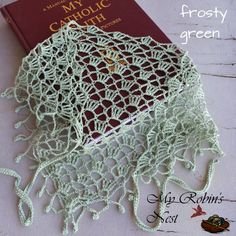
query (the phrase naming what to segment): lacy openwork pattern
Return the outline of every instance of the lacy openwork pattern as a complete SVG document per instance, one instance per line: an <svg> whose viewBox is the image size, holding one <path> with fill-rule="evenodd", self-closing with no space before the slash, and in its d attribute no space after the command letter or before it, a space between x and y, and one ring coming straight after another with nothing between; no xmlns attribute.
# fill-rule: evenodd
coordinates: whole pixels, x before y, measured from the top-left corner
<svg viewBox="0 0 236 236"><path fill-rule="evenodd" d="M20 175L12 170L0 168L0 172L16 178L15 189L19 199L19 214L21 222L26 225L31 225L33 218L33 206L29 194L39 175L45 180L38 195L48 194L49 202L45 210L63 214L64 220L63 231L66 235L71 226L76 233L81 218L86 211L91 212L93 219L98 219L100 214L112 205L116 205L121 212L126 212L121 200L128 197L133 207L135 223L146 231L155 231L161 226L159 221L155 227L148 226L139 219L137 212L140 194L139 182L154 183L160 191L165 192L167 183L171 181L186 189L191 189L184 181L175 175L174 169L176 162L183 162L183 168L196 169L195 159L205 151L211 151L216 154L222 154L218 144L216 127L207 111L199 75L195 67L186 53L173 44L161 44L148 37L131 37L119 32L107 33L94 26L83 27L73 22L36 47L24 58L15 82L15 86L5 91L2 95L6 97L14 97L20 104L16 111L28 110L28 117L14 125L18 128L23 125L28 133L17 136L16 141L28 141L28 150L16 157L17 162L26 156L35 161L35 173L31 181L24 189L20 189ZM208 188L216 160L212 160L209 165L204 191ZM159 211L161 215L164 210L164 203L160 203ZM35 127L30 129L31 119L36 120ZM28 206L28 214L24 207Z"/></svg>

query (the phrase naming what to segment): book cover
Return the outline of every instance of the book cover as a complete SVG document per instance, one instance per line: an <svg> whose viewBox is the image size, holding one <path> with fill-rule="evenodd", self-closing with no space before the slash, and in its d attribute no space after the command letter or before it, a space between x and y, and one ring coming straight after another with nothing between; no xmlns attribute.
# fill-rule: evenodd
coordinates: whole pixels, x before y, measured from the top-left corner
<svg viewBox="0 0 236 236"><path fill-rule="evenodd" d="M58 31L60 27L73 20L82 25L95 25L106 31L118 31L135 36L151 36L156 40L163 43L171 42L167 37L160 29L140 7L134 0L127 0L123 1L117 0L76 0L72 1L66 0L46 0L42 1L22 0L18 1L0 8L3 15L9 23L25 49L27 53L39 43L43 41L52 34Z"/></svg>
<svg viewBox="0 0 236 236"><path fill-rule="evenodd" d="M70 1L66 0L56 1L42 1L20 0L2 8L1 11L12 27L21 42L27 53L39 43L43 41L59 30L63 26L72 20L74 20L81 25L95 25L105 31L119 31L134 36L150 36L154 39L162 43L167 43L171 41L168 38L150 18L139 6L134 0L128 0L124 1L116 0L80 0ZM94 124L90 122L89 127L84 127L83 133L95 132L93 138L97 140L100 136L96 131ZM107 125L105 133L111 132L114 128L117 129L120 124L111 119ZM97 115L102 115L102 109L101 107L95 110ZM130 119L134 119L135 113L133 117L123 117L124 122L128 122ZM105 104L108 111L112 105L110 104ZM126 95L120 94L125 98Z"/></svg>

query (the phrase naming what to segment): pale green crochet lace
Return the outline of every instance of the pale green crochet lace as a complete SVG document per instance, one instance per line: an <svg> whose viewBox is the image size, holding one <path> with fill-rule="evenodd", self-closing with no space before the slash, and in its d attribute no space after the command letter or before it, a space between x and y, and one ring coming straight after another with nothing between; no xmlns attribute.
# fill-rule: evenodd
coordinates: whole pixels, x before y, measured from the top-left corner
<svg viewBox="0 0 236 236"><path fill-rule="evenodd" d="M187 54L174 44L161 44L149 37L132 37L119 32L105 32L94 26L83 27L72 21L65 27L35 48L24 58L15 81L15 86L5 91L2 97L14 97L20 104L16 111L27 110L29 115L14 126L18 128L23 125L28 133L17 136L16 141L28 141L28 149L16 158L18 163L23 157L28 157L35 161L35 173L30 182L24 189L20 188L21 176L12 170L0 168L0 173L15 177L15 191L19 198L19 216L22 224L29 226L32 222L34 213L33 206L29 194L39 176L43 177L44 182L38 196L45 194L50 198L46 212L62 213L64 220L63 233L68 233L71 227L76 233L81 218L86 211L92 213L93 219L98 219L101 213L115 204L121 212L126 212L122 202L127 196L133 207L134 222L145 231L155 231L160 228L160 221L151 227L140 220L138 213L140 194L139 184L141 180L147 184L153 182L159 191L165 193L168 183L172 182L188 190L193 190L184 181L176 176L174 169L177 162L183 163L183 167L193 171L196 167L196 158L207 150L221 156L222 152L219 147L217 129L206 108L199 74ZM196 192L204 192L209 187L216 159L210 161L204 188ZM158 207L161 216L164 211L165 205L162 201ZM36 120L35 128L30 128L31 118Z"/></svg>

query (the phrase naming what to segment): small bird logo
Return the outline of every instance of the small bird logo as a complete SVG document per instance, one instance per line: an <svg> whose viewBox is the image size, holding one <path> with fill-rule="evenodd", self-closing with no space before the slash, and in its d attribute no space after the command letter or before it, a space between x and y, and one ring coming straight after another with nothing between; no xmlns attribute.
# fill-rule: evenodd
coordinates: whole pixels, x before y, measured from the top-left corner
<svg viewBox="0 0 236 236"><path fill-rule="evenodd" d="M196 216L206 215L206 212L202 210L201 206L199 205L198 204L197 208L191 208L195 211L192 215L191 218L198 217Z"/></svg>

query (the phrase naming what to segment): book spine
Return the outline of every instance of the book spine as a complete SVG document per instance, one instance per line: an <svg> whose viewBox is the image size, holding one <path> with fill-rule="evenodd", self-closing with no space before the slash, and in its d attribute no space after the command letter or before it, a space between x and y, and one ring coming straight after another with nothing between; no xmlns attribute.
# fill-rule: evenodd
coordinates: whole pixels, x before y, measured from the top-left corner
<svg viewBox="0 0 236 236"><path fill-rule="evenodd" d="M4 6L0 8L0 12L1 12L3 16L9 24L16 35L20 41L22 45L26 51L27 52L31 51L30 50L30 47L24 37L24 36L19 28L15 22L13 18L7 8L7 7Z"/></svg>

